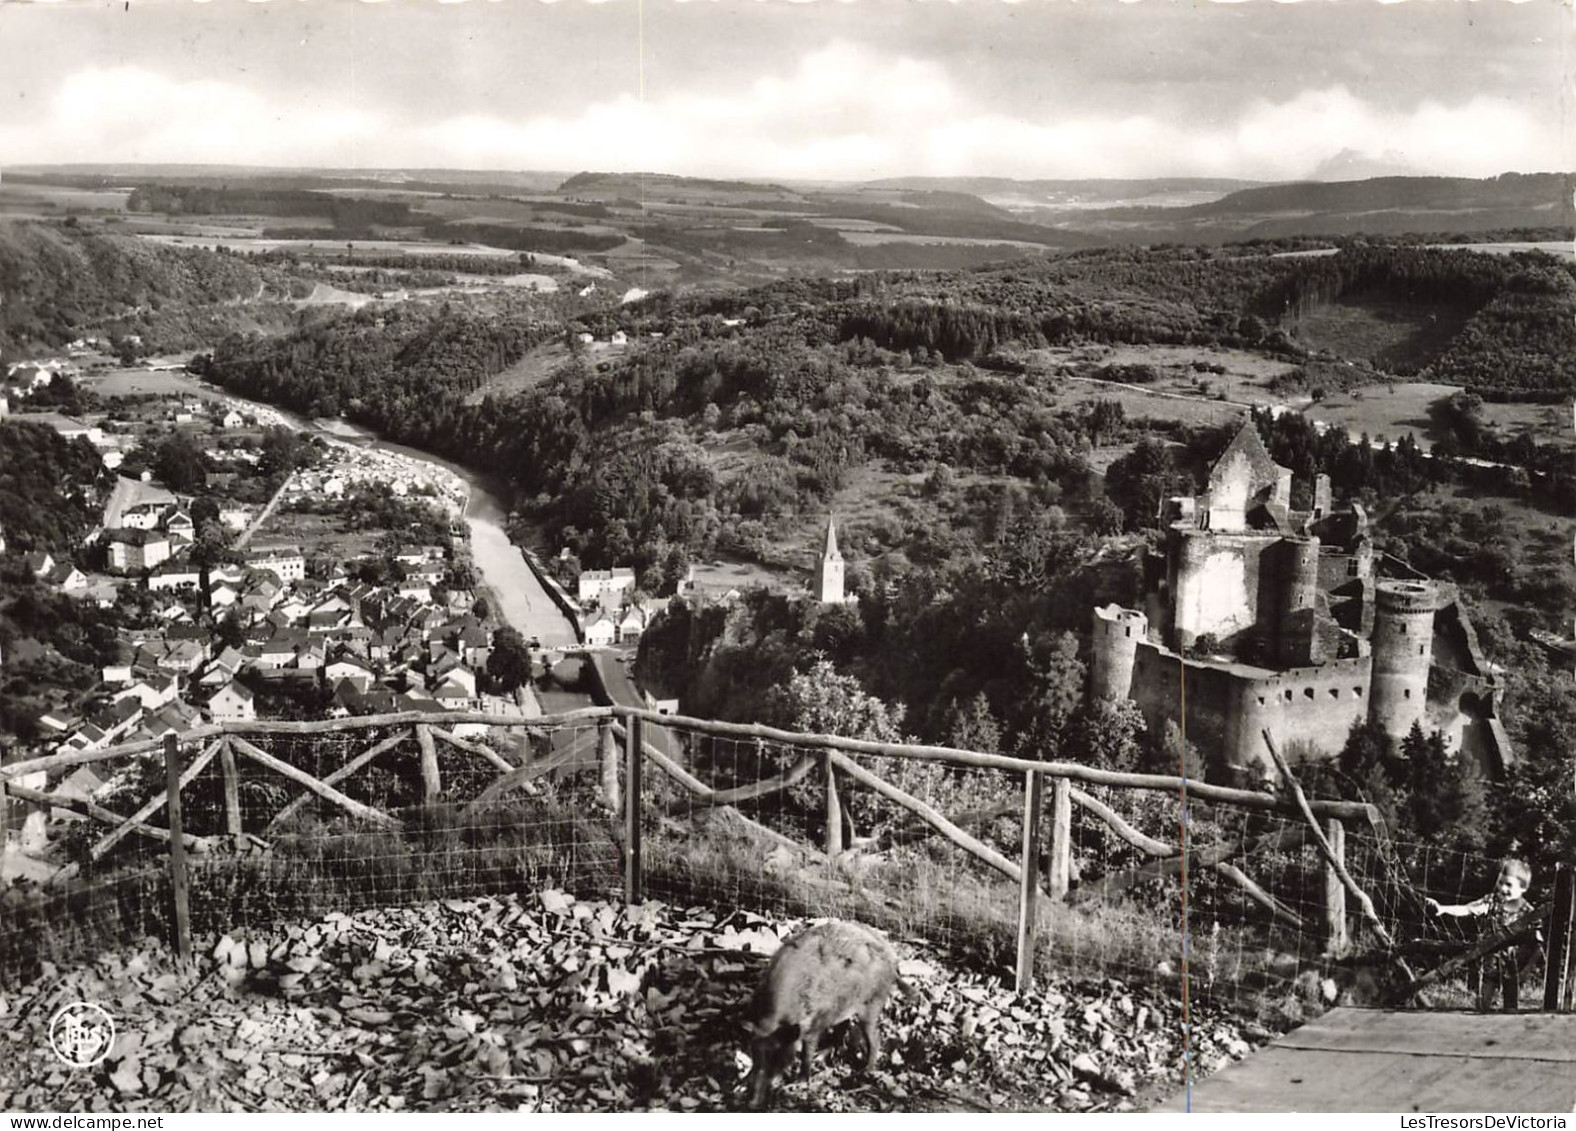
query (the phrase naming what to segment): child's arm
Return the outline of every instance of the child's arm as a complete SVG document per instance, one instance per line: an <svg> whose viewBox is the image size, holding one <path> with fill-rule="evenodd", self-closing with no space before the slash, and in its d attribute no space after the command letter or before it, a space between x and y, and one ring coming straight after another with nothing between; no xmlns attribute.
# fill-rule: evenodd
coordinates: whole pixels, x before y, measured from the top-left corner
<svg viewBox="0 0 1576 1131"><path fill-rule="evenodd" d="M1441 905L1436 900L1429 898L1425 900L1425 908L1432 915L1442 915L1454 917L1476 917L1488 913L1490 901L1490 897L1485 896L1470 903L1455 905Z"/></svg>

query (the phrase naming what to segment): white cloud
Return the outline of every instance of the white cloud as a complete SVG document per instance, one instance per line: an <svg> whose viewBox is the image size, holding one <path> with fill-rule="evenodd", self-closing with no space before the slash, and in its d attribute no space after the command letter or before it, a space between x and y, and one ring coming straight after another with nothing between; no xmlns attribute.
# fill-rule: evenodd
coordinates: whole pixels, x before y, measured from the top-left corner
<svg viewBox="0 0 1576 1131"><path fill-rule="evenodd" d="M27 124L0 126L0 153L17 162L134 162L268 164L348 164L355 149L373 145L386 127L377 115L338 105L316 106L265 98L239 84L202 80L176 80L136 66L82 69L68 76L49 104L45 118Z"/></svg>
<svg viewBox="0 0 1576 1131"><path fill-rule="evenodd" d="M137 67L85 68L66 77L41 121L0 127L0 153L17 162L76 161L428 166L634 170L765 178L858 178L903 174L1104 177L1189 174L1295 178L1340 151L1399 157L1420 170L1472 176L1568 166L1557 118L1479 95L1424 103L1404 112L1384 112L1339 86L1219 108L1206 122L1188 121L1159 95L1154 112L1121 116L975 102L940 64L835 41L802 57L792 71L757 75L731 88L606 98L572 114L546 115L508 106L423 124L295 92L264 95L239 83L177 79Z"/></svg>

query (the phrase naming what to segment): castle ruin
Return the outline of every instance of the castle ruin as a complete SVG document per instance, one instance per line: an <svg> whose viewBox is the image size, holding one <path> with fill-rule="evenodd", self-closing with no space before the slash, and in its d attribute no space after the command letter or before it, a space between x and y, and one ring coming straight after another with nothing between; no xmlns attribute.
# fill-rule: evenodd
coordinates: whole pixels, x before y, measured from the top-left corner
<svg viewBox="0 0 1576 1131"><path fill-rule="evenodd" d="M1261 733L1267 731L1282 751L1297 743L1331 755L1342 748L1353 723L1371 719L1399 740L1416 724L1443 731L1454 754L1475 758L1487 774L1499 774L1512 754L1497 712L1499 691L1465 613L1449 585L1419 577L1378 578L1367 518L1360 504L1333 510L1328 476L1316 477L1308 510L1292 509L1292 472L1272 461L1251 421L1243 425L1211 468L1206 489L1195 497L1173 497L1163 504L1166 535L1163 564L1152 560L1143 610L1110 605L1095 609L1090 692L1101 699L1133 699L1154 733L1175 721L1208 758L1210 775L1253 782L1275 775Z"/></svg>

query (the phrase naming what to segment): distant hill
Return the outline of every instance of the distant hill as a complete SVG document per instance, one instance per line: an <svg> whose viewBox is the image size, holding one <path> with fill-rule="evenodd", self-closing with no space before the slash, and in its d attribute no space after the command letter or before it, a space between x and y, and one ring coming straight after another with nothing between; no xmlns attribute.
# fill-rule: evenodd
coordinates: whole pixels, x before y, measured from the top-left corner
<svg viewBox="0 0 1576 1131"><path fill-rule="evenodd" d="M1218 178L1070 179L1022 179L991 177L903 177L868 182L862 187L938 191L970 194L1017 211L1033 207L1109 207L1143 205L1165 206L1169 202L1196 203L1258 185L1263 182Z"/></svg>
<svg viewBox="0 0 1576 1131"><path fill-rule="evenodd" d="M1124 242L1216 242L1301 236L1390 235L1568 228L1576 223L1571 194L1576 178L1566 173L1506 174L1482 180L1438 177L1384 177L1358 181L1289 183L1246 188L1210 202L1179 208L1132 208L1068 211L1048 220L1058 227L1106 236Z"/></svg>
<svg viewBox="0 0 1576 1131"><path fill-rule="evenodd" d="M654 196L666 199L700 196L711 197L734 196L756 200L763 198L795 200L804 200L803 194L776 184L688 177L654 173L608 173L582 172L567 179L558 186L558 193L579 198L609 200L638 200Z"/></svg>
<svg viewBox="0 0 1576 1131"><path fill-rule="evenodd" d="M1401 155L1389 150L1378 156L1362 153L1349 149L1344 149L1319 163L1306 179L1313 181L1352 181L1383 177L1412 176L1425 176L1424 172L1409 165Z"/></svg>

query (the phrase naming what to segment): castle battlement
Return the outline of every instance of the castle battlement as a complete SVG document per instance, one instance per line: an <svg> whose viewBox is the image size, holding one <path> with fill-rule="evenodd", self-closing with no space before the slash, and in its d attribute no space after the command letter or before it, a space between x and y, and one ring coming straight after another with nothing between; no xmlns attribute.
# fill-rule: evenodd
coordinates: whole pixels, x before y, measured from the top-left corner
<svg viewBox="0 0 1576 1131"><path fill-rule="evenodd" d="M1094 610L1090 695L1135 701L1153 730L1178 721L1214 762L1253 779L1266 767L1265 730L1283 747L1296 742L1333 754L1341 748L1353 723L1372 720L1398 738L1423 720L1461 731L1464 696L1430 706L1427 697L1435 634L1457 623L1470 636L1470 628L1449 584L1424 580L1377 580L1366 515L1359 506L1332 511L1327 477L1318 477L1311 512L1290 512L1290 471L1273 464L1251 421L1241 428L1211 469L1207 488L1192 500L1169 500L1165 580L1155 579L1145 607L1157 620L1152 640L1148 615L1112 604ZM1504 765L1508 750L1482 751L1485 763ZM1471 697L1492 705L1492 695Z"/></svg>

